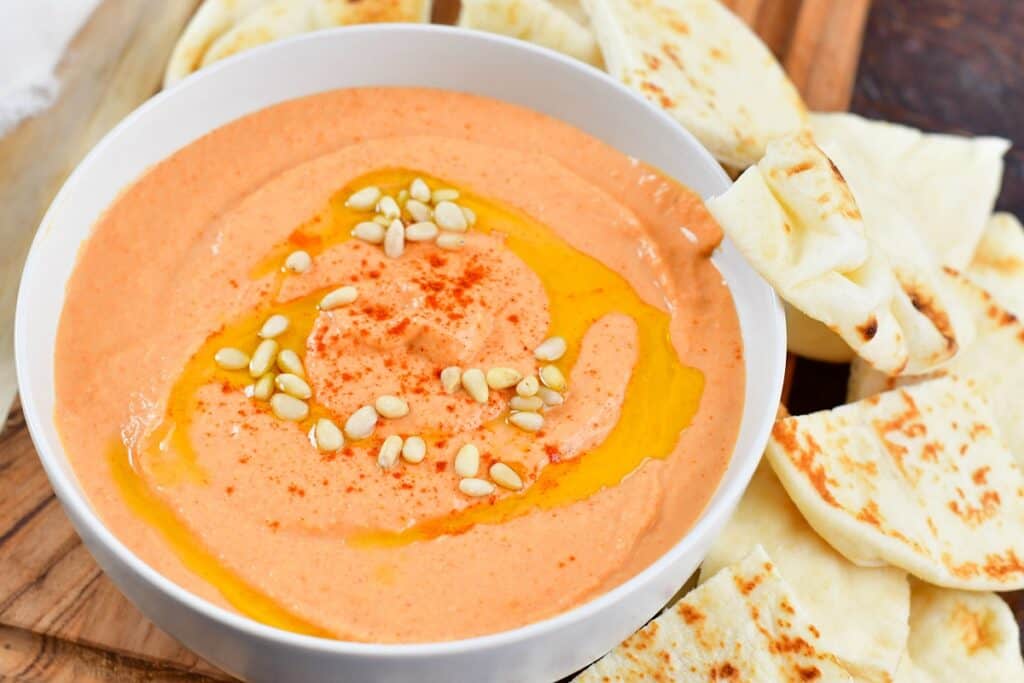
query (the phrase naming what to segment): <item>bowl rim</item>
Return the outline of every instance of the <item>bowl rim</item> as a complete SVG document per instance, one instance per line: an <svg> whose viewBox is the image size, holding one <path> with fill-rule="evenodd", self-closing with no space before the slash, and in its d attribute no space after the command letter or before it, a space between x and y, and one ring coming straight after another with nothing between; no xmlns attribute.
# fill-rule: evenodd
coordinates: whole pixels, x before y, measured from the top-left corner
<svg viewBox="0 0 1024 683"><path fill-rule="evenodd" d="M652 114L668 122L693 143L696 163L703 163L725 191L732 181L703 145L689 131L669 115L603 71L548 48L501 35L438 24L395 24L345 26L306 33L250 49L205 67L149 98L110 129L75 166L50 204L39 225L26 260L19 286L15 319L15 350L17 377L27 427L48 478L69 517L80 520L99 543L107 548L150 588L223 627L288 646L335 655L371 658L411 658L464 653L507 645L537 637L589 619L611 605L625 599L680 558L724 520L719 519L731 511L748 484L761 458L737 452L735 443L730 462L746 457L733 481L720 481L714 494L692 527L673 545L650 564L615 587L563 612L508 630L455 640L403 643L372 643L334 639L284 630L220 606L175 583L145 562L110 530L90 504L85 493L58 464L64 447L46 437L44 424L53 421L53 415L41 415L26 364L21 361L31 342L27 300L32 296L27 285L35 271L43 267L40 245L50 227L54 209L80 174L142 116L179 92L256 55L289 48L299 43L355 33L397 34L431 32L498 43L564 64L584 78L595 79L645 106ZM770 361L772 382L765 390L778 400L781 396L785 365L785 330L783 305L771 286L761 279L773 312L775 339L782 351L780 357ZM768 418L754 430L755 443L766 444L772 423Z"/></svg>

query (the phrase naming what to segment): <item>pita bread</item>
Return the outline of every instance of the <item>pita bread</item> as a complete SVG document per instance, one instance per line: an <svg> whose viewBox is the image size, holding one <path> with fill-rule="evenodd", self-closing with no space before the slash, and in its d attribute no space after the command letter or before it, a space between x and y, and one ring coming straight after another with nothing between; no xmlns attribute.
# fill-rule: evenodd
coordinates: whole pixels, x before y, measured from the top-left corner
<svg viewBox="0 0 1024 683"><path fill-rule="evenodd" d="M746 168L760 159L769 141L806 128L806 110L797 92L770 51L744 23L716 0L581 0L587 12L609 73L670 113L702 142L721 163L737 168Z"/></svg>
<svg viewBox="0 0 1024 683"><path fill-rule="evenodd" d="M205 0L187 26L174 48L165 73L164 88L209 64L253 47L301 33L344 25L381 22L429 22L431 7L431 0L362 0L356 3L345 0Z"/></svg>
<svg viewBox="0 0 1024 683"><path fill-rule="evenodd" d="M680 683L719 681L795 682L812 680L818 683L853 680L834 654L822 649L817 626L811 623L786 582L781 578L763 549L758 545L744 560L722 570L581 674L575 683L637 683L653 680Z"/></svg>
<svg viewBox="0 0 1024 683"><path fill-rule="evenodd" d="M1011 147L1008 140L990 137L971 138L953 135L927 134L910 127L867 119L847 113L812 114L811 122L816 142L836 164L851 188L868 224L885 236L909 230L917 234L938 264L963 270L970 261L992 209L1001 184L1004 154ZM893 262L914 258L914 252L890 252Z"/></svg>
<svg viewBox="0 0 1024 683"><path fill-rule="evenodd" d="M1024 476L1002 438L986 402L964 381L947 376L878 395L828 411L776 421L766 452L774 471L808 522L829 544L853 562L863 566L893 565L935 585L973 590L1006 590L1024 587Z"/></svg>
<svg viewBox="0 0 1024 683"><path fill-rule="evenodd" d="M1024 681L1024 662L1021 657L1018 626L1011 610L999 596L989 592L970 592L939 588L915 581L912 588L908 648L910 659L926 680L935 683L962 683L966 681L987 681L1003 683Z"/></svg>
<svg viewBox="0 0 1024 683"><path fill-rule="evenodd" d="M458 21L459 26L500 34L528 41L563 53L596 66L602 66L602 58L594 36L587 26L579 23L565 11L547 0L463 0Z"/></svg>
<svg viewBox="0 0 1024 683"><path fill-rule="evenodd" d="M811 318L787 302L784 303L787 333L787 347L789 352L800 356L831 363L849 363L856 356L849 345L837 334L820 322Z"/></svg>
<svg viewBox="0 0 1024 683"><path fill-rule="evenodd" d="M723 533L716 539L701 568L702 580L714 575L721 569L740 560L760 543L772 559L780 575L790 586L797 600L820 631L821 647L836 654L858 681L891 682L905 648L910 601L910 590L905 571L890 567L868 568L856 566L834 550L810 527L790 500L767 463L762 463Z"/></svg>
<svg viewBox="0 0 1024 683"><path fill-rule="evenodd" d="M1016 217L1008 213L997 213L990 218L970 264L965 271L966 276L990 292L1001 305L1019 317L1024 317L1024 227Z"/></svg>
<svg viewBox="0 0 1024 683"><path fill-rule="evenodd" d="M895 237L885 237L890 247L884 250L878 242L878 231L869 229L847 184L829 159L805 133L772 141L762 161L742 174L727 192L706 202L711 213L752 264L792 306L831 329L873 366L891 375L922 373L951 358L970 331L969 319L943 287L933 265L893 267L886 251L895 250ZM898 241L903 249L925 251L913 245L911 231Z"/></svg>
<svg viewBox="0 0 1024 683"><path fill-rule="evenodd" d="M1000 306L990 294L964 277L950 271L944 274L953 290L973 316L977 335L975 341L950 362L928 376L955 376L973 383L978 391L987 398L1001 432L1005 437L1019 464L1024 467L1024 393L1020 390L1024 385L1024 323L1011 313ZM875 371L861 362L855 361L852 366L848 392L850 400L857 400L895 387L922 381L925 377L891 378ZM1024 280L1018 285L1024 288Z"/></svg>

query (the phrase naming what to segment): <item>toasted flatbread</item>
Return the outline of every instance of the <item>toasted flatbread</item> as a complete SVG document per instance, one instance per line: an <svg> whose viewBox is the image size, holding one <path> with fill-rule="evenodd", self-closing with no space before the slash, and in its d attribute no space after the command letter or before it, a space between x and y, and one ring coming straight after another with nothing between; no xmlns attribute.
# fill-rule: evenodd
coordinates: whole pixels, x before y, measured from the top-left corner
<svg viewBox="0 0 1024 683"><path fill-rule="evenodd" d="M907 643L910 590L906 573L893 567L866 568L855 565L831 548L807 523L791 501L767 463L762 463L724 531L715 541L701 568L702 581L743 558L758 544L762 545L810 618L820 631L822 647L837 654L848 671L859 681L890 683Z"/></svg>
<svg viewBox="0 0 1024 683"><path fill-rule="evenodd" d="M997 213L990 218L970 264L964 272L967 277L988 290L1001 305L1019 317L1024 317L1024 227L1016 217L1008 213Z"/></svg>
<svg viewBox="0 0 1024 683"><path fill-rule="evenodd" d="M711 151L718 161L741 170L760 160L769 141L806 128L807 113L798 93L770 51L747 26L716 0L583 0L609 73L670 113Z"/></svg>
<svg viewBox="0 0 1024 683"><path fill-rule="evenodd" d="M912 231L897 239L894 235L882 236L868 225L842 175L806 132L771 142L763 159L741 175L727 192L707 202L708 208L739 249L787 302L814 320L822 322L871 365L890 375L922 373L951 358L970 334L970 318L960 310L955 299L945 291L934 263L916 267L902 262L894 266L889 254L897 252L896 243L907 249L915 249Z"/></svg>
<svg viewBox="0 0 1024 683"><path fill-rule="evenodd" d="M383 22L429 22L431 7L431 0L362 0L355 2L344 0L205 0L187 26L174 48L165 73L164 86L168 86L207 65L250 48L304 32L352 24Z"/></svg>
<svg viewBox="0 0 1024 683"><path fill-rule="evenodd" d="M867 221L884 234L899 233L909 228L916 232L936 263L959 269L965 268L970 261L991 212L1000 187L1003 170L1003 156L1010 146L1009 141L997 138L924 133L911 127L867 119L848 113L812 114L811 122L816 142L836 164L850 186ZM915 258L915 253L900 252L904 260Z"/></svg>
<svg viewBox="0 0 1024 683"><path fill-rule="evenodd" d="M547 0L463 0L458 21L459 26L505 35L541 45L599 67L603 64L601 54L593 34L585 24L581 24L562 8ZM573 6L569 3L564 3L568 8Z"/></svg>
<svg viewBox="0 0 1024 683"><path fill-rule="evenodd" d="M1018 626L1011 610L999 596L989 592L971 592L939 588L915 581L912 588L908 650L909 657L922 679L935 683L963 683L967 681L1008 683L1024 681L1024 663L1021 656Z"/></svg>
<svg viewBox="0 0 1024 683"><path fill-rule="evenodd" d="M1024 476L1002 437L987 404L967 381L947 376L880 394L832 410L777 420L765 453L788 494L814 529L849 560L863 566L893 565L935 585L972 590L1006 590L1024 587Z"/></svg>
<svg viewBox="0 0 1024 683"><path fill-rule="evenodd" d="M878 372L856 359L852 365L848 391L850 400L858 400L896 387L919 382L930 377L950 375L961 378L974 384L978 392L986 397L1000 429L1019 464L1024 467L1024 347L1024 323L1012 313L1001 306L992 295L966 278L950 270L944 274L951 288L974 318L976 339L952 361L924 377L909 377L893 378ZM1024 279L1017 286L1024 287Z"/></svg>
<svg viewBox="0 0 1024 683"><path fill-rule="evenodd" d="M853 680L836 655L823 649L817 626L811 621L762 548L758 545L745 559L722 570L581 674L575 683L637 683L653 680L680 683L706 683L710 681L757 681L761 683L814 681L818 683Z"/></svg>

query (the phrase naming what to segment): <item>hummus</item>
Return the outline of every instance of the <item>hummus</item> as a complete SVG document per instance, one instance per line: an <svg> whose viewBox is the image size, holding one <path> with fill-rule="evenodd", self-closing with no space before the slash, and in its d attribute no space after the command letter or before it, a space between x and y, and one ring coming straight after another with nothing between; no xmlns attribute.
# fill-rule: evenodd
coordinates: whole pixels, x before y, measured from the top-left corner
<svg viewBox="0 0 1024 683"><path fill-rule="evenodd" d="M342 90L291 101L257 112L208 134L154 167L118 198L93 228L70 281L56 346L57 421L72 464L94 507L117 536L156 570L206 599L282 628L360 642L422 642L472 637L521 626L579 605L633 576L680 540L700 515L728 465L742 410L744 375L739 326L729 291L709 258L722 234L693 192L564 123L497 101L443 91L395 88ZM441 224L446 191L467 223L442 241L379 242L372 224L392 236L390 206L353 200L367 187L398 200L407 225L409 189L423 183L436 194L426 201ZM494 381L484 398L469 372L461 389L439 379L448 367L503 370L512 379L541 376L546 405L520 412L537 390ZM365 437L349 419L382 396L394 396ZM400 457L396 445L422 438L425 454ZM565 352L534 354L553 335L565 340ZM277 383L277 393L300 397L269 401L260 392ZM471 468L457 455L469 444L479 456ZM243 363L226 361L225 348L241 351ZM350 294L324 298L344 285ZM341 448L336 436L352 426Z"/></svg>

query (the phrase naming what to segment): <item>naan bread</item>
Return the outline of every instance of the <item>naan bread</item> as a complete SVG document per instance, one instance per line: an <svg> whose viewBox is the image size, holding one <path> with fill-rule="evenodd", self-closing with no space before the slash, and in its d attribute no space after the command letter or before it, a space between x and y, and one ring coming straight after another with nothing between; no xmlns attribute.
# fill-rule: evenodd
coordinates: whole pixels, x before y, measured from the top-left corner
<svg viewBox="0 0 1024 683"><path fill-rule="evenodd" d="M305 32L345 25L382 22L429 22L431 7L431 0L361 0L355 3L348 0L204 0L176 44L165 72L164 88L209 64L253 47Z"/></svg>
<svg viewBox="0 0 1024 683"><path fill-rule="evenodd" d="M722 570L581 674L575 683L639 683L649 681L684 683L706 683L710 681L755 681L762 683L813 681L819 683L853 680L835 654L823 649L817 625L811 622L787 583L779 576L767 554L759 545L743 561Z"/></svg>
<svg viewBox="0 0 1024 683"><path fill-rule="evenodd" d="M828 411L782 419L775 424L766 452L774 471L808 522L829 544L853 562L863 566L893 565L935 585L972 590L1009 590L1024 587L1024 476L1001 436L988 406L966 381L945 377L881 394Z"/></svg>
<svg viewBox="0 0 1024 683"><path fill-rule="evenodd" d="M924 373L952 357L970 332L969 319L944 289L933 263L918 268L903 262L895 266L888 253L900 248L925 250L913 244L913 232L900 237L882 236L868 225L843 177L806 132L771 142L762 161L744 172L727 192L706 202L710 211L736 245L785 300L806 315L825 324L873 366L891 375Z"/></svg>
<svg viewBox="0 0 1024 683"><path fill-rule="evenodd" d="M762 463L722 534L716 540L701 566L701 581L711 577L723 568L740 560L760 543L772 559L779 574L791 588L797 600L820 631L821 647L836 654L857 681L890 682L905 648L908 632L907 624L910 605L910 589L905 571L890 567L868 568L856 566L831 548L807 523L791 501L767 463Z"/></svg>
<svg viewBox="0 0 1024 683"><path fill-rule="evenodd" d="M716 0L583 0L609 73L670 113L702 142L721 163L741 169L758 162L770 141L807 127L807 112L797 92L769 50L743 22Z"/></svg>
<svg viewBox="0 0 1024 683"><path fill-rule="evenodd" d="M867 119L848 113L812 114L811 123L816 142L836 164L850 186L867 223L883 234L899 233L909 229L921 239L935 262L958 269L964 269L971 259L999 192L1003 170L1003 156L1010 146L1009 140L990 137L969 138L955 135L927 134L910 127ZM915 253L898 251L889 255L896 263L895 255L913 260Z"/></svg>
<svg viewBox="0 0 1024 683"><path fill-rule="evenodd" d="M932 683L963 683L968 681L1000 683L1021 683L1024 679L1024 662L1021 657L1018 626L1011 610L999 596L989 592L970 592L939 588L915 581L912 590L908 650L913 667L921 672L918 679Z"/></svg>
<svg viewBox="0 0 1024 683"><path fill-rule="evenodd" d="M593 34L585 24L581 24L565 11L548 0L462 0L458 26L500 34L528 41L563 53L596 66L602 66L602 57Z"/></svg>
<svg viewBox="0 0 1024 683"><path fill-rule="evenodd" d="M1016 217L1008 213L997 213L990 218L970 264L963 273L970 279L989 291L1001 305L1019 317L1024 317L1024 227Z"/></svg>
<svg viewBox="0 0 1024 683"><path fill-rule="evenodd" d="M950 286L974 318L976 337L973 343L963 350L952 361L925 377L910 377L892 378L874 370L858 360L852 364L848 392L850 400L858 400L889 389L921 381L934 376L955 376L973 383L980 394L987 398L1001 432L1005 437L1019 464L1024 468L1024 359L1024 324L1010 312L1000 306L990 294L964 277L950 271L944 274ZM1017 286L1024 288L1024 279Z"/></svg>

